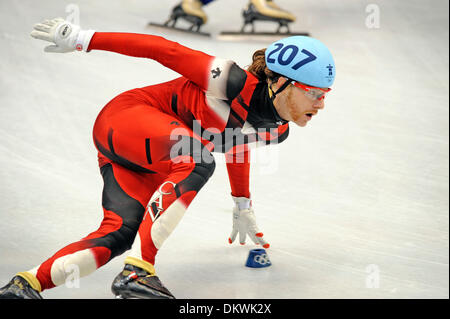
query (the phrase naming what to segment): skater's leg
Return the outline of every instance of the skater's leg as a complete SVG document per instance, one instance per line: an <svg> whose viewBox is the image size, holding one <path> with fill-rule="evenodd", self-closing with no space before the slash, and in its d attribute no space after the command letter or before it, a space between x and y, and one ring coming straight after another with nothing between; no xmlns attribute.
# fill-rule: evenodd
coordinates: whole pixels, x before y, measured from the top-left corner
<svg viewBox="0 0 450 319"><path fill-rule="evenodd" d="M98 229L84 238L63 248L45 262L29 271L17 274L24 278L39 292L65 283L67 279L72 277L75 270L81 277L90 274L116 256L131 248L145 210L145 202L147 198L137 196L131 190L138 189L150 189L151 184L145 174L134 172L102 158L101 161L106 164L101 167L104 184L102 200L104 219Z"/></svg>
<svg viewBox="0 0 450 319"><path fill-rule="evenodd" d="M115 295L124 298L136 297L141 298L173 298L172 294L164 287L155 274L155 257L165 240L169 237L184 215L187 208L198 192L212 175L215 165L214 161L205 159L194 161L187 162L173 164L172 171L158 188L150 200L130 254L125 260L125 268L115 279L112 286L112 290ZM209 154L205 149L203 154Z"/></svg>

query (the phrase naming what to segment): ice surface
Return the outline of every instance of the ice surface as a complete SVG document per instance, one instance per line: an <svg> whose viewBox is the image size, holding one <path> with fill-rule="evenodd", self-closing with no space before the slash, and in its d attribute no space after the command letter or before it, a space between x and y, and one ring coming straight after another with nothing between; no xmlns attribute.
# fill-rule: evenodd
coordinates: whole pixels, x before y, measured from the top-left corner
<svg viewBox="0 0 450 319"><path fill-rule="evenodd" d="M291 127L290 138L282 144L255 155L251 179L251 190L258 222L272 248L267 250L274 266L255 270L244 266L250 246L229 245L227 239L231 230L231 198L225 166L218 154L215 174L194 201L181 222L158 255L156 267L161 280L179 298L449 298L449 118L448 0L419 1L277 0L278 4L298 16L292 31L307 31L327 44L335 55L338 76L324 111L305 128ZM153 61L127 57L107 52L53 54L43 53L44 44L28 36L34 24L45 18L71 15L65 10L71 1L1 0L0 8L0 287L17 272L27 270L39 264L65 245L81 238L97 228L102 218L101 201L102 184L91 134L96 115L109 100L123 91L172 79L178 75ZM117 31L158 34L207 53L234 60L243 67L249 64L252 52L268 45L263 41L227 42L146 28L147 21L162 22L178 0L77 1L82 26L100 31ZM122 267L124 254L81 281L79 288L58 287L44 292L44 298L112 298L109 284ZM210 19L203 30L216 34L223 30L239 29L241 22L240 12L247 0L219 0L204 8ZM373 9L374 3L380 12L379 28L368 28L366 22Z"/></svg>

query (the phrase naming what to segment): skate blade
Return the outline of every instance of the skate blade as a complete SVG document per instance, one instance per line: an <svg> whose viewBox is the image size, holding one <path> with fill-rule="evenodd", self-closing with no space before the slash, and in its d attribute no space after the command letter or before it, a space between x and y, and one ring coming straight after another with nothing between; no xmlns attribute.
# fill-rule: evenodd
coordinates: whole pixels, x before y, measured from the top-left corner
<svg viewBox="0 0 450 319"><path fill-rule="evenodd" d="M293 36L310 36L310 33L306 32L251 32L229 31L225 31L216 36L218 40L229 41L246 41L250 40L261 41L268 41L272 42L280 39L281 38Z"/></svg>
<svg viewBox="0 0 450 319"><path fill-rule="evenodd" d="M175 297L166 295L167 294L156 294L152 296L148 295L132 293L125 293L127 294L123 294L115 295L115 299L175 299Z"/></svg>
<svg viewBox="0 0 450 319"><path fill-rule="evenodd" d="M136 296L127 296L117 295L116 294L115 299L143 299Z"/></svg>
<svg viewBox="0 0 450 319"><path fill-rule="evenodd" d="M203 36L208 37L212 36L211 35L210 33L207 33L199 31L195 31L181 28L168 26L163 24L155 23L151 22L147 25L155 28L159 28L163 30L169 30L173 31L186 33L190 34Z"/></svg>

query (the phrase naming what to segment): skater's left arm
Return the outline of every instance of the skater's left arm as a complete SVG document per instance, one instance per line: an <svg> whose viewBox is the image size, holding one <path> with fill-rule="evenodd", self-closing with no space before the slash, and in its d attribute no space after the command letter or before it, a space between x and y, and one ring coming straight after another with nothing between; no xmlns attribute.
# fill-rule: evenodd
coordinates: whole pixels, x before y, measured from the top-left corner
<svg viewBox="0 0 450 319"><path fill-rule="evenodd" d="M234 242L239 233L239 241L241 245L245 244L247 234L255 244L259 244L265 248L269 248L269 244L265 240L262 232L260 232L256 224L256 219L252 205L249 188L250 162L250 150L246 150L242 152L226 153L225 155L228 174L232 192L231 193L235 205L233 209L233 214L232 231L229 240L230 244Z"/></svg>
<svg viewBox="0 0 450 319"><path fill-rule="evenodd" d="M226 153L225 155L227 171L228 173L232 196L241 197L245 197L250 198L249 182L250 168L250 151L246 149L246 151L238 153Z"/></svg>

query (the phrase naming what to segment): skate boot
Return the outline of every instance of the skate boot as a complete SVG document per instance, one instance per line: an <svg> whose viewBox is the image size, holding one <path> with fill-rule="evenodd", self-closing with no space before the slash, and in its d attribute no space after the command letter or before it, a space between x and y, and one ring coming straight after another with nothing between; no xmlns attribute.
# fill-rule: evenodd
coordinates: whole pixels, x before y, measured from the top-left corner
<svg viewBox="0 0 450 319"><path fill-rule="evenodd" d="M199 32L201 26L207 22L207 16L202 8L203 4L200 0L183 0L180 4L174 7L170 16L168 20L164 24L165 26L169 26L174 28L179 18L180 19L184 20L191 24L187 31Z"/></svg>
<svg viewBox="0 0 450 319"><path fill-rule="evenodd" d="M255 33L254 24L255 21L271 21L279 23L276 33L281 34L281 30L283 27L286 29L285 33L290 33L288 24L295 21L295 16L287 11L282 9L275 4L272 0L251 0L243 12L244 22L244 26L240 29L243 34L247 25L251 24L251 33Z"/></svg>
<svg viewBox="0 0 450 319"><path fill-rule="evenodd" d="M153 273L149 273L141 268L128 264L126 264L122 272L117 275L113 282L111 289L116 298L125 299L176 299L161 282L157 276Z"/></svg>
<svg viewBox="0 0 450 319"><path fill-rule="evenodd" d="M28 281L22 277L16 274L8 284L0 289L0 299L43 299L37 290L33 289Z"/></svg>

